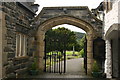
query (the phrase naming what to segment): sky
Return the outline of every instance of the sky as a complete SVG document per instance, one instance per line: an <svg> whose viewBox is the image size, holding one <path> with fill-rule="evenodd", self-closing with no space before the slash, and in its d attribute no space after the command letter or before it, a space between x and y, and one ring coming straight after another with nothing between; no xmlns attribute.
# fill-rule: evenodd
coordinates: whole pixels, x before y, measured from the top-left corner
<svg viewBox="0 0 120 80"><path fill-rule="evenodd" d="M41 12L39 11L41 11L43 7L54 7L67 6L87 6L90 8L88 9L97 8L95 7L99 6L100 2L104 1L102 0L35 0L36 2L35 3L40 5L39 8L39 9L37 13L37 14ZM59 25L55 28L62 27L64 27L69 29L73 31L86 33L83 31L83 30L74 26L66 24L62 24L64 25Z"/></svg>
<svg viewBox="0 0 120 80"><path fill-rule="evenodd" d="M62 24L64 25L59 25L53 28L54 29L58 28L59 27L63 27L67 28L72 31L84 33L87 33L85 31L75 26L66 24Z"/></svg>

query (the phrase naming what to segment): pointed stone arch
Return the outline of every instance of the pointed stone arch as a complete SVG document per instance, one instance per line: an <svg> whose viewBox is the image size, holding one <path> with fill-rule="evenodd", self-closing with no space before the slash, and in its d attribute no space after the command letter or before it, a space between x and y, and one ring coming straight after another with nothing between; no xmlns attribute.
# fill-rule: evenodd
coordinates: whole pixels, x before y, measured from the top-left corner
<svg viewBox="0 0 120 80"><path fill-rule="evenodd" d="M95 33L94 27L89 23L88 23L85 21L81 19L79 19L75 17L64 15L62 16L60 16L49 19L44 22L43 23L39 25L39 29L43 31L45 31L52 28L53 27L58 26L56 25L67 24L73 25L82 29L86 31L86 32L93 31L91 32ZM49 26L48 27L48 25L49 25ZM47 26L47 27L46 28L46 26Z"/></svg>
<svg viewBox="0 0 120 80"><path fill-rule="evenodd" d="M39 62L39 67L42 71L44 68L44 59L43 61L44 53L44 40L46 31L47 31L53 27L58 26L56 25L67 24L73 25L79 28L81 28L86 31L87 35L87 73L90 74L92 69L93 57L93 48L92 50L93 46L93 39L95 36L96 32L92 25L81 19L78 19L74 17L69 16L65 16L65 15L63 16L55 17L47 20L41 24L39 25L38 30L36 35L37 39L37 44L38 42L37 46L37 50Z"/></svg>

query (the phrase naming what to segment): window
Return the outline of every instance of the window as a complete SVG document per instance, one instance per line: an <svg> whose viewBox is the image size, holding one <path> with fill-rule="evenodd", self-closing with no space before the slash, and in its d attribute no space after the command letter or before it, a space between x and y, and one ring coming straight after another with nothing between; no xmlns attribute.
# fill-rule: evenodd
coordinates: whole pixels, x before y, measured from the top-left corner
<svg viewBox="0 0 120 80"><path fill-rule="evenodd" d="M26 56L27 52L27 36L23 34L17 33L16 36L16 57L21 57Z"/></svg>
<svg viewBox="0 0 120 80"><path fill-rule="evenodd" d="M105 0L105 6L106 12L109 12L112 8L113 1L111 0Z"/></svg>

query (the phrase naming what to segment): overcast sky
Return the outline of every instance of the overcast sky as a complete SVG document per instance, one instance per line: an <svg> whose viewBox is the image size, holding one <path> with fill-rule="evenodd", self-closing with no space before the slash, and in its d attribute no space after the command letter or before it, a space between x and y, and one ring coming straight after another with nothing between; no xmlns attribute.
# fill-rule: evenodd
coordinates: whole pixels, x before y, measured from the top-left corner
<svg viewBox="0 0 120 80"><path fill-rule="evenodd" d="M36 2L35 3L40 5L39 10L37 13L37 14L41 11L43 7L53 7L58 6L56 7L61 6L87 6L90 8L88 9L96 8L100 3L101 2L104 0L36 0ZM65 24L66 25L61 25L62 27L66 27L65 26L71 30L74 31L81 32L85 32L79 28L75 28L74 26ZM60 26L60 25L59 24L59 26Z"/></svg>

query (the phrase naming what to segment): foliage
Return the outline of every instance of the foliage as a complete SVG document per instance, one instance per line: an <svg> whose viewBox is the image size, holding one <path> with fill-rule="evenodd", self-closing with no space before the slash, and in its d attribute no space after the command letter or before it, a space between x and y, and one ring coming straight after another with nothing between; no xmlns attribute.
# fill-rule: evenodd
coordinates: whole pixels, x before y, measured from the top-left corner
<svg viewBox="0 0 120 80"><path fill-rule="evenodd" d="M84 50L83 48L80 52L81 57L84 57Z"/></svg>
<svg viewBox="0 0 120 80"><path fill-rule="evenodd" d="M73 53L73 51L66 51L66 55L72 55ZM79 52L75 51L74 54L79 55Z"/></svg>
<svg viewBox="0 0 120 80"><path fill-rule="evenodd" d="M62 51L65 49L68 50L72 50L74 45L75 47L75 49L81 49L79 47L81 46L77 43L76 38L76 36L74 32L69 30L69 29L62 27L63 28L52 29L46 32L45 41L46 39L46 52L49 52L57 50L61 52Z"/></svg>
<svg viewBox="0 0 120 80"><path fill-rule="evenodd" d="M66 51L66 59L71 59L80 58L79 52L75 51L75 54L76 56L71 55L73 54L73 51ZM47 69L50 65L50 55L53 55L51 53L53 52L48 52L50 53L45 53L47 54L46 63ZM60 61L64 60L64 56L61 56L61 52L57 52L53 51L54 54L58 54L56 55L61 57L60 58L61 60ZM53 60L51 60L51 62L52 64L57 63ZM60 60L59 59L59 58L60 57L56 57L56 61Z"/></svg>
<svg viewBox="0 0 120 80"><path fill-rule="evenodd" d="M28 69L29 74L32 75L36 75L40 72L39 71L37 67L38 66L37 63L37 58L34 58L34 62L32 64Z"/></svg>
<svg viewBox="0 0 120 80"><path fill-rule="evenodd" d="M93 64L93 68L92 71L95 72L99 72L100 70L99 64L98 64L96 60L95 60Z"/></svg>
<svg viewBox="0 0 120 80"><path fill-rule="evenodd" d="M85 33L78 32L74 32L76 35L78 43L80 40L81 39L84 37Z"/></svg>
<svg viewBox="0 0 120 80"><path fill-rule="evenodd" d="M37 68L37 60L38 59L34 58L34 62L32 64L30 69L32 70L36 70Z"/></svg>
<svg viewBox="0 0 120 80"><path fill-rule="evenodd" d="M79 40L80 46L82 50L84 48L85 36L86 36L85 34L82 38L82 39Z"/></svg>

